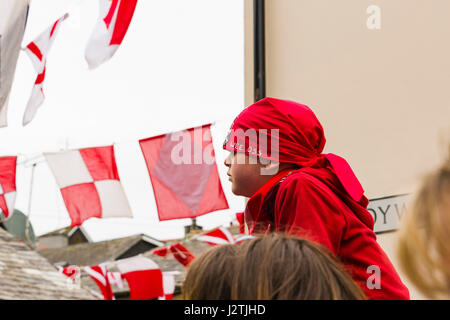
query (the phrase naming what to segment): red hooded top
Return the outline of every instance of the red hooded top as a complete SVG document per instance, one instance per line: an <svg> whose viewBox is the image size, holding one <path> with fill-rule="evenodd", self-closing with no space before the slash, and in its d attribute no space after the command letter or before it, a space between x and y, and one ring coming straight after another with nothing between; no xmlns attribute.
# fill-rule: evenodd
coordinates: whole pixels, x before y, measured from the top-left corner
<svg viewBox="0 0 450 320"><path fill-rule="evenodd" d="M321 153L326 142L321 124L309 108L295 102L270 98L265 98L246 108L234 121L230 132L224 144L224 149L240 152L281 162L298 164L299 169L290 169L279 172L249 199L244 213L244 217L250 233L262 233L270 231L282 231L308 238L324 245L342 261L348 271L365 292L369 299L409 299L409 293L385 253L376 241L376 236L373 230L374 221L371 215L366 209L368 201L360 184L347 162L337 155ZM250 128L256 130L256 134L248 134ZM377 282L378 269L380 277Z"/></svg>

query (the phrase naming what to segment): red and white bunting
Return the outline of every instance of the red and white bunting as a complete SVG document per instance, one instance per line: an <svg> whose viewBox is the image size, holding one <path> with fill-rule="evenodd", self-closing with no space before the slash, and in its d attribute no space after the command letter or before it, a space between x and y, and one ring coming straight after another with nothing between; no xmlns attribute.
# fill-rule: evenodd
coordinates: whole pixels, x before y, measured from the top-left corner
<svg viewBox="0 0 450 320"><path fill-rule="evenodd" d="M115 286L121 289L123 288L123 281L122 276L120 272L107 272L108 282L109 280L110 284Z"/></svg>
<svg viewBox="0 0 450 320"><path fill-rule="evenodd" d="M152 253L165 258L170 253L172 254L174 258L184 266L188 266L195 257L194 254L185 247L180 243L176 243L166 247L155 249Z"/></svg>
<svg viewBox="0 0 450 320"><path fill-rule="evenodd" d="M141 256L137 256L129 258L116 261L117 267L125 280L127 281L130 289L130 299L139 300L152 299L164 296L163 283L163 275L158 265L151 259Z"/></svg>
<svg viewBox="0 0 450 320"><path fill-rule="evenodd" d="M180 243L172 244L169 248L175 259L179 262L184 266L187 267L192 261L195 257L191 251L190 251Z"/></svg>
<svg viewBox="0 0 450 320"><path fill-rule="evenodd" d="M205 242L213 246L216 245L227 244L231 244L235 243L235 239L229 230L223 227L220 227L205 233L200 236L199 235L196 239L200 241Z"/></svg>
<svg viewBox="0 0 450 320"><path fill-rule="evenodd" d="M95 28L87 45L85 53L85 57L89 67L91 69L95 68L111 58L115 53L122 42L126 34L134 13L137 4L137 0L99 0L99 18Z"/></svg>
<svg viewBox="0 0 450 320"><path fill-rule="evenodd" d="M16 196L16 174L17 156L9 156L7 157L0 157L0 220L4 220L9 219L13 215Z"/></svg>
<svg viewBox="0 0 450 320"><path fill-rule="evenodd" d="M107 275L107 269L105 265L102 264L100 265L84 267L84 271L95 281L103 295L105 301L106 300L115 300L115 298L110 284Z"/></svg>
<svg viewBox="0 0 450 320"><path fill-rule="evenodd" d="M71 279L75 282L77 276L80 272L79 268L76 266L69 266L67 267L58 267L58 271L65 275L66 276Z"/></svg>
<svg viewBox="0 0 450 320"><path fill-rule="evenodd" d="M160 300L172 300L176 285L175 279L175 275L180 273L178 272L163 272L163 280L164 296L157 298Z"/></svg>
<svg viewBox="0 0 450 320"><path fill-rule="evenodd" d="M43 83L45 79L47 57L62 22L68 17L68 12L64 16L59 19L43 32L33 41L28 44L23 50L28 54L35 69L38 74L29 100L23 118L23 125L26 125L32 121L35 116L38 109L44 101L45 97L43 91Z"/></svg>
<svg viewBox="0 0 450 320"><path fill-rule="evenodd" d="M238 221L239 225L239 231L241 234L245 234L245 225L244 216L244 212L237 212L236 215L236 220Z"/></svg>
<svg viewBox="0 0 450 320"><path fill-rule="evenodd" d="M113 146L89 148L56 153L43 153L55 177L71 219L72 221L71 226L74 227L80 225L86 220L93 217L98 218L132 217L131 209L120 182L115 159Z"/></svg>
<svg viewBox="0 0 450 320"><path fill-rule="evenodd" d="M164 248L159 248L155 249L152 253L162 257L165 258L169 252L169 248L167 247L162 247Z"/></svg>

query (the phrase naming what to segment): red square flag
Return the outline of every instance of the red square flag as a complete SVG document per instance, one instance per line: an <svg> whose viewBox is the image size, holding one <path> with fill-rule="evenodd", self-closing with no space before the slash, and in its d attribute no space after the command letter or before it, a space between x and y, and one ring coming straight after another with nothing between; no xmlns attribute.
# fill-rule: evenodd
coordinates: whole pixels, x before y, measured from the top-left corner
<svg viewBox="0 0 450 320"><path fill-rule="evenodd" d="M157 208L160 221L184 218L192 218L215 211L229 208L220 180L216 163L210 129L210 124L203 126L168 134L140 140L140 145L147 165L156 201Z"/></svg>

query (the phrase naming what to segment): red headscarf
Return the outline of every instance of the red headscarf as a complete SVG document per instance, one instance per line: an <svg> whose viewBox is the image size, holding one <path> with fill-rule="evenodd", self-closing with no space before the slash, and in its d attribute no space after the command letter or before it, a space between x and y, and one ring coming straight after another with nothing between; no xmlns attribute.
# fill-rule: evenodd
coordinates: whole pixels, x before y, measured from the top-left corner
<svg viewBox="0 0 450 320"><path fill-rule="evenodd" d="M304 105L291 101L272 98L264 98L248 107L240 113L233 123L223 146L225 150L241 152L251 155L284 163L293 163L305 168L329 168L337 177L346 193L354 200L364 207L367 207L368 201L364 194L364 190L346 160L332 153L322 154L326 141L322 126L311 109ZM276 149L278 143L278 154Z"/></svg>

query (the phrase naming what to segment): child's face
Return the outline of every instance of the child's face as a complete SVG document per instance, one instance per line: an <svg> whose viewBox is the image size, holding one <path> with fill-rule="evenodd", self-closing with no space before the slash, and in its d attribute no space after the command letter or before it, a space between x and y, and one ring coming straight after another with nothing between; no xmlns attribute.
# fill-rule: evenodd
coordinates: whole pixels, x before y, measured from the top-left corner
<svg viewBox="0 0 450 320"><path fill-rule="evenodd" d="M240 152L230 152L229 156L225 159L224 163L228 168L227 174L232 184L232 192L236 195L250 197L268 181L272 177L270 176L261 174L261 169L265 166L260 163L256 157L250 156Z"/></svg>

